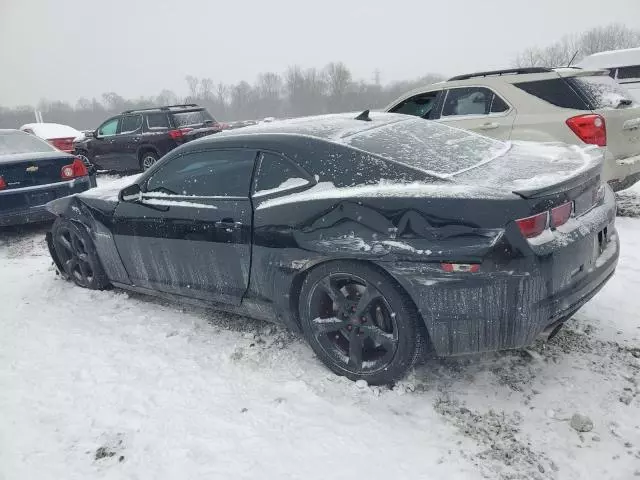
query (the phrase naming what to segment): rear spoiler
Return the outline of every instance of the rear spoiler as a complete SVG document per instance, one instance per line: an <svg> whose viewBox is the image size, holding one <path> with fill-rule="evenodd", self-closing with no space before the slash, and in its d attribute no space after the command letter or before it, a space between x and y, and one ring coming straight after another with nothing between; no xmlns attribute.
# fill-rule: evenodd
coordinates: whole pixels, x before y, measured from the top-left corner
<svg viewBox="0 0 640 480"><path fill-rule="evenodd" d="M600 178L602 173L603 163L600 161L593 162L585 168L580 170L574 175L564 178L562 181L546 186L531 188L525 188L514 190L511 192L525 199L537 198L556 194L566 192L582 185L592 179L596 177Z"/></svg>

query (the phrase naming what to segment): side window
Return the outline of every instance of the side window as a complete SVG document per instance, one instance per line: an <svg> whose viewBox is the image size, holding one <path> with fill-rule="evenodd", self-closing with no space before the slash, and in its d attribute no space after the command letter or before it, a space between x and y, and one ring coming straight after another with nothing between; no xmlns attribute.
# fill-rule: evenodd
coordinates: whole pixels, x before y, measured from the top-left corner
<svg viewBox="0 0 640 480"><path fill-rule="evenodd" d="M256 152L247 150L216 150L187 153L168 161L165 165L148 179L146 191L171 195L194 196L223 196L248 197Z"/></svg>
<svg viewBox="0 0 640 480"><path fill-rule="evenodd" d="M617 70L617 79L640 78L640 65L635 65L637 66L633 66L619 67Z"/></svg>
<svg viewBox="0 0 640 480"><path fill-rule="evenodd" d="M163 113L150 113L146 115L147 123L147 127L150 129L165 129L169 128L169 124L167 114Z"/></svg>
<svg viewBox="0 0 640 480"><path fill-rule="evenodd" d="M116 134L119 120L119 118L116 118L109 120L104 123L99 127L98 132L98 136L111 136Z"/></svg>
<svg viewBox="0 0 640 480"><path fill-rule="evenodd" d="M278 155L266 152L260 154L260 161L258 169L256 173L256 183L254 191L254 196L268 195L276 192L306 185L310 183L308 175L295 165L288 160Z"/></svg>
<svg viewBox="0 0 640 480"><path fill-rule="evenodd" d="M429 118L436 105L439 91L431 92L420 94L405 100L390 110L391 112L416 116L423 118Z"/></svg>
<svg viewBox="0 0 640 480"><path fill-rule="evenodd" d="M134 115L132 116L126 116L122 117L120 131L121 134L133 133L139 130L142 125L142 115Z"/></svg>
<svg viewBox="0 0 640 480"><path fill-rule="evenodd" d="M483 87L465 87L463 88L456 88L448 90L443 109L442 116L484 115L490 113L492 100L494 93L490 90Z"/></svg>
<svg viewBox="0 0 640 480"><path fill-rule="evenodd" d="M490 112L493 113L501 113L505 112L510 109L509 108L508 104L500 97L496 94L494 93L492 98L492 102Z"/></svg>

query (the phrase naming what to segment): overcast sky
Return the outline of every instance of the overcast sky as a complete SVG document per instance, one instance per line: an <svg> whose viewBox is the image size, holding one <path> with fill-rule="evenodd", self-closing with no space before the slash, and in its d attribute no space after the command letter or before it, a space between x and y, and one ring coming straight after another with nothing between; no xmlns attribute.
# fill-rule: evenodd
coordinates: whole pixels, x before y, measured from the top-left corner
<svg viewBox="0 0 640 480"><path fill-rule="evenodd" d="M268 71L283 72L290 64L319 68L331 61L344 61L357 79L372 79L374 70L380 69L382 82L414 78L430 72L454 74L509 66L516 54L527 47L551 43L566 34L613 22L621 22L632 28L640 28L640 0L451 0L447 1L407 0L187 0L110 0L102 3L89 0L0 0L0 105L33 104L42 98L75 101L80 97L99 97L103 92L114 91L125 97L157 95L163 88L173 89L179 96L188 93L184 77L188 74L229 83L242 80L253 81L258 73Z"/></svg>

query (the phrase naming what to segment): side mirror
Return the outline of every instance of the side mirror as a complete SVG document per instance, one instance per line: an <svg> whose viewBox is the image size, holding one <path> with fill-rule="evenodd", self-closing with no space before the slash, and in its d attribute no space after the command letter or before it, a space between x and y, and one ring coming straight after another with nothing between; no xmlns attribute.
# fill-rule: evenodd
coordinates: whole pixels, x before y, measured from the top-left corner
<svg viewBox="0 0 640 480"><path fill-rule="evenodd" d="M142 200L142 191L140 185L136 183L125 188L121 190L118 197L120 201L127 202L138 202Z"/></svg>
<svg viewBox="0 0 640 480"><path fill-rule="evenodd" d="M99 132L100 131L96 129L92 134L91 136L96 139L99 139L100 137Z"/></svg>

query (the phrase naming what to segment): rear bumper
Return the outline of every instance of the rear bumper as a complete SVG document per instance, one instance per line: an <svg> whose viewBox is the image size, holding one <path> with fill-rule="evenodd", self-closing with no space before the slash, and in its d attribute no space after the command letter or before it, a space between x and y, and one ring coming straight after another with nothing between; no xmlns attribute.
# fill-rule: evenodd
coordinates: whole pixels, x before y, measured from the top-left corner
<svg viewBox="0 0 640 480"><path fill-rule="evenodd" d="M599 291L614 274L619 254L619 241L615 226L615 210L613 194L608 192L605 205L594 210L576 230L582 230L588 224L588 233L576 232L576 238L564 247L543 246L546 250L514 259L500 270L474 274L447 274L431 264L397 262L383 265L405 288L415 303L426 325L433 347L439 356L448 356L520 348L530 345L549 326L563 322L570 317ZM607 237L602 243L598 239Z"/></svg>
<svg viewBox="0 0 640 480"><path fill-rule="evenodd" d="M92 185L92 180L88 177L83 177L72 181L40 186L36 188L28 188L4 191L0 196L0 227L48 221L53 220L54 215L46 210L45 204L52 200L88 190Z"/></svg>
<svg viewBox="0 0 640 480"><path fill-rule="evenodd" d="M628 188L640 180L640 155L633 156L623 159L616 159L608 153L606 153L603 171L603 177L612 187L616 191Z"/></svg>

